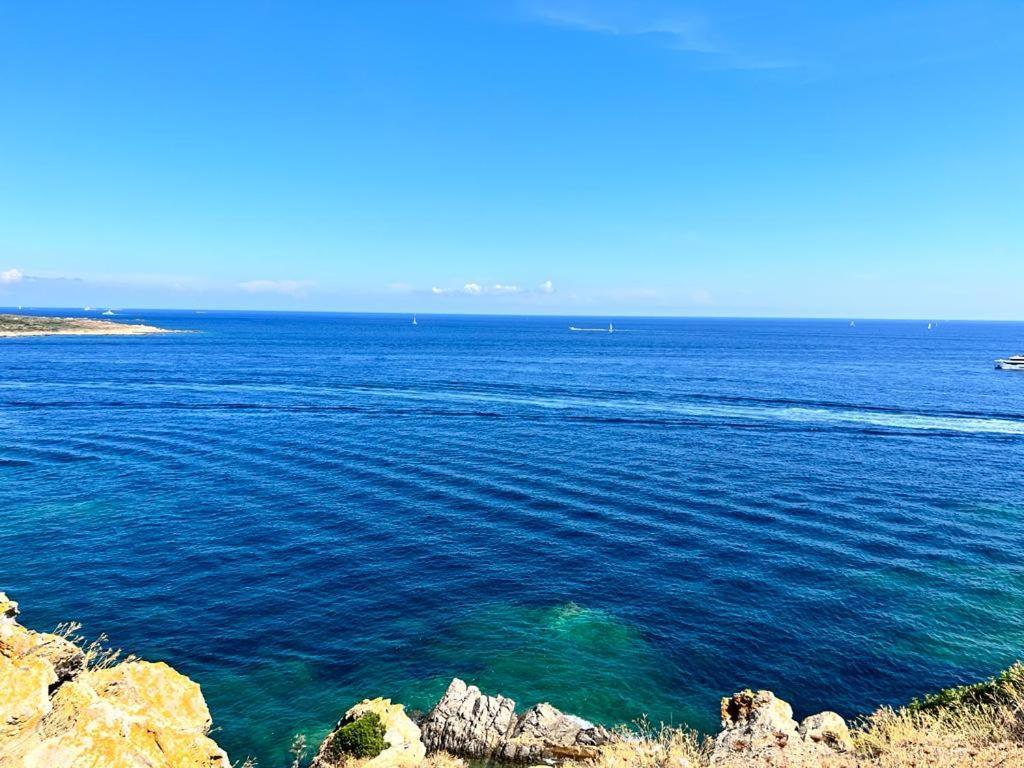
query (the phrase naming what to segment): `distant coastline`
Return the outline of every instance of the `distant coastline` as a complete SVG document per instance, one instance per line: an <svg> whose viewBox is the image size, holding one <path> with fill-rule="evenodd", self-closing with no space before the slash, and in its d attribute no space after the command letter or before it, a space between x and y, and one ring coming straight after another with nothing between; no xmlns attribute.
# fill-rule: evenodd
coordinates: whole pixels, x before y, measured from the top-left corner
<svg viewBox="0 0 1024 768"><path fill-rule="evenodd" d="M46 336L55 335L138 335L171 333L175 331L142 324L129 324L112 321L87 318L48 316L38 316L11 314L0 314L0 337Z"/></svg>

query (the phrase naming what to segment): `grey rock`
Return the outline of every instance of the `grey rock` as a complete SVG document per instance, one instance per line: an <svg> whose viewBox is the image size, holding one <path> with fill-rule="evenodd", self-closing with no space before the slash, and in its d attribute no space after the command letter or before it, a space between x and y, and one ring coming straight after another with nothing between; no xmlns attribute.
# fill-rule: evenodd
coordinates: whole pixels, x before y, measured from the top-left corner
<svg viewBox="0 0 1024 768"><path fill-rule="evenodd" d="M458 756L484 758L493 755L509 736L517 723L514 700L499 696L486 696L475 686L467 686L462 680L454 678L440 701L431 711L421 725L422 739L429 753L443 750Z"/></svg>
<svg viewBox="0 0 1024 768"><path fill-rule="evenodd" d="M528 763L569 759L588 759L596 756L598 747L611 741L611 734L605 729L580 718L563 713L548 703L537 704L518 718L515 713L515 702L504 697L483 695L476 686L467 686L462 680L454 679L442 699L429 714L422 725L423 740L430 752L444 750L459 756L475 758L496 758L506 761Z"/></svg>

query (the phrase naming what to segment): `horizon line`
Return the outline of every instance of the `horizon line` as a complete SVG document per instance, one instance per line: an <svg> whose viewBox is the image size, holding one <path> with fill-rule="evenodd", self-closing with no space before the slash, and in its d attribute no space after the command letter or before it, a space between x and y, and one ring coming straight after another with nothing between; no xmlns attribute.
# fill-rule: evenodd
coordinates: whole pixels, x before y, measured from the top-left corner
<svg viewBox="0 0 1024 768"><path fill-rule="evenodd" d="M302 309L265 309L178 307L128 307L115 308L120 312L138 311L212 313L290 314L355 315L411 316L424 317L490 317L618 319L622 318L643 319L744 320L808 320L856 322L884 321L889 322L949 322L1024 323L1024 319L949 317L924 316L914 317L893 317L846 315L698 315L642 314L631 313L617 314L579 314L494 312L490 313L470 312L373 311ZM0 307L0 312L51 311L87 311L80 307L35 306L30 307L22 306Z"/></svg>

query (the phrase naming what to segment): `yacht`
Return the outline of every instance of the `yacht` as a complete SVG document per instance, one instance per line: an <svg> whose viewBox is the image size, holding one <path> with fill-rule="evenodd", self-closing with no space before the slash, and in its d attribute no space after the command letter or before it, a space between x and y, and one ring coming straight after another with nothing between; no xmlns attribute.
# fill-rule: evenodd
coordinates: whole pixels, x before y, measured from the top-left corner
<svg viewBox="0 0 1024 768"><path fill-rule="evenodd" d="M1006 358L997 359L995 362L995 368L1003 370L1020 370L1024 371L1024 354L1020 354L1016 355L1012 355Z"/></svg>
<svg viewBox="0 0 1024 768"><path fill-rule="evenodd" d="M102 313L101 314L105 316L113 316L115 313L110 309L108 309Z"/></svg>
<svg viewBox="0 0 1024 768"><path fill-rule="evenodd" d="M580 327L573 325L569 326L569 331L580 332L597 332L604 333L602 332L614 333L613 323L609 323L607 330L602 327Z"/></svg>
<svg viewBox="0 0 1024 768"><path fill-rule="evenodd" d="M412 319L412 325L414 326L418 325L417 320L415 314Z"/></svg>

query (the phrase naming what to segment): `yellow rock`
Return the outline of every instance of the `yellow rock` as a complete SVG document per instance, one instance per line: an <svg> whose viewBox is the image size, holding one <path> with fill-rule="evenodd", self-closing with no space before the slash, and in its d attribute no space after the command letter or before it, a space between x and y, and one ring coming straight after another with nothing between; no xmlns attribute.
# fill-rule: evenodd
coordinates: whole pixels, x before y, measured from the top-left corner
<svg viewBox="0 0 1024 768"><path fill-rule="evenodd" d="M53 666L45 654L35 652L41 644L34 633L17 624L18 604L0 591L0 744L16 735L24 729L34 726L50 710L49 687L58 679Z"/></svg>
<svg viewBox="0 0 1024 768"><path fill-rule="evenodd" d="M421 739L420 729L405 713L403 704L392 704L391 699L377 698L360 702L347 711L335 730L369 713L376 713L385 727L384 740L389 746L378 755L367 761L357 761L361 768L414 768L422 763L426 754L426 749ZM334 735L333 731L323 743L313 763L314 768L333 768L337 763L327 756L330 751L328 747Z"/></svg>
<svg viewBox="0 0 1024 768"><path fill-rule="evenodd" d="M229 768L228 756L205 734L210 726L210 714L198 685L163 663L126 662L107 669L82 671L83 656L78 648L59 636L33 632L17 625L18 605L0 593L0 768Z"/></svg>
<svg viewBox="0 0 1024 768"><path fill-rule="evenodd" d="M4 630L15 623L16 618L19 613L18 603L12 600L4 593L0 591L0 637L2 637Z"/></svg>
<svg viewBox="0 0 1024 768"><path fill-rule="evenodd" d="M5 741L14 737L22 730L34 726L50 709L48 690L50 684L57 679L50 663L41 657L30 657L9 656L0 650L0 751Z"/></svg>
<svg viewBox="0 0 1024 768"><path fill-rule="evenodd" d="M72 681L61 686L53 697L53 708L40 725L15 743L11 751L25 768L49 766L64 768L89 768L103 766L111 768L126 768L145 765L160 766L168 765L152 735L148 733L144 719L132 717L101 699L87 683Z"/></svg>
<svg viewBox="0 0 1024 768"><path fill-rule="evenodd" d="M131 661L106 669L85 673L82 677L100 696L128 714L145 717L166 727L186 731L205 733L211 725L211 717L199 685L162 662Z"/></svg>
<svg viewBox="0 0 1024 768"><path fill-rule="evenodd" d="M374 768L412 768L419 765L425 757L426 750L421 740L420 730L405 713L403 704L392 704L390 699L377 698L372 700L366 700L356 705L345 714L347 718L356 719L369 712L377 713L386 729L384 739L390 746L379 755L368 762L367 766Z"/></svg>
<svg viewBox="0 0 1024 768"><path fill-rule="evenodd" d="M14 765L31 768L209 768L229 765L227 756L205 733L209 723L209 714L197 685L164 664L130 662L105 670L82 673L77 679L60 685L53 697L51 709L36 726L10 742L6 749L0 748L0 766L6 766L5 757Z"/></svg>

